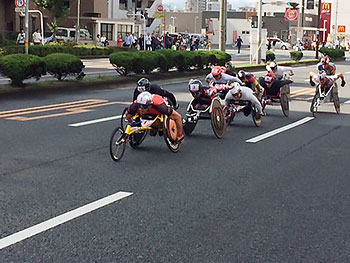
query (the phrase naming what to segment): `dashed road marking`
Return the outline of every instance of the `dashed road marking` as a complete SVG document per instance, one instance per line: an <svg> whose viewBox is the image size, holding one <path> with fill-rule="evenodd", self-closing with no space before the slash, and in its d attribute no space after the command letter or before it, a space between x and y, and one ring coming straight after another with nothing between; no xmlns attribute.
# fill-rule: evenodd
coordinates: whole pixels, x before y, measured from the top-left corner
<svg viewBox="0 0 350 263"><path fill-rule="evenodd" d="M119 116L113 116L99 119L87 121L71 124L70 124L67 126L74 127L78 127L90 125L100 123L109 121L119 119L123 116L121 115L117 115Z"/></svg>
<svg viewBox="0 0 350 263"><path fill-rule="evenodd" d="M256 143L261 141L278 134L306 123L314 119L314 117L307 117L298 121L283 127L277 129L261 135L245 141L248 143Z"/></svg>
<svg viewBox="0 0 350 263"><path fill-rule="evenodd" d="M0 250L7 247L31 237L48 230L62 224L84 215L98 209L113 203L117 201L127 197L134 193L128 192L119 192L91 203L75 209L63 214L43 222L23 230L1 239L0 240Z"/></svg>

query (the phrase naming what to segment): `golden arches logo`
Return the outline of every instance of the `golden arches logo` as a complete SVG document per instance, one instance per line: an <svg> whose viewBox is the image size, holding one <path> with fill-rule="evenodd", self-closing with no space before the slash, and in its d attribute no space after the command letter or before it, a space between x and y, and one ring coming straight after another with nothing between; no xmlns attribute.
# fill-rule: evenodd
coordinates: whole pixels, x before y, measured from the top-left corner
<svg viewBox="0 0 350 263"><path fill-rule="evenodd" d="M346 29L346 27L344 26L338 26L338 32L341 33L345 33Z"/></svg>
<svg viewBox="0 0 350 263"><path fill-rule="evenodd" d="M322 10L330 11L331 9L331 4L329 3L323 3L322 6Z"/></svg>

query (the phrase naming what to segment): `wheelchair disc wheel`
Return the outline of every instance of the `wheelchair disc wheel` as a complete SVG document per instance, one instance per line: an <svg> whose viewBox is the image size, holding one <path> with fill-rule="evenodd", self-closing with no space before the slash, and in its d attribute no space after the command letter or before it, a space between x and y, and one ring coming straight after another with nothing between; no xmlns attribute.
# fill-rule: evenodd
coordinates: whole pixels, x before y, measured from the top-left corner
<svg viewBox="0 0 350 263"><path fill-rule="evenodd" d="M110 154L112 159L117 162L120 161L124 154L126 145L124 138L124 130L120 127L119 127L114 130L110 139Z"/></svg>
<svg viewBox="0 0 350 263"><path fill-rule="evenodd" d="M281 93L280 101L281 105L282 111L285 117L288 117L289 113L289 102L288 98L287 93Z"/></svg>
<svg viewBox="0 0 350 263"><path fill-rule="evenodd" d="M193 121L193 122L188 120L187 116L185 122L184 120L183 129L186 136L192 135L191 134L195 128L198 121Z"/></svg>
<svg viewBox="0 0 350 263"><path fill-rule="evenodd" d="M233 111L231 114L229 107L227 106L225 106L224 109L223 108L226 124L226 126L228 126L233 122L235 115L235 114Z"/></svg>
<svg viewBox="0 0 350 263"><path fill-rule="evenodd" d="M262 117L261 115L255 107L252 107L252 113L251 111L253 121L256 127L260 127L262 122Z"/></svg>
<svg viewBox="0 0 350 263"><path fill-rule="evenodd" d="M139 132L131 134L129 138L130 138L129 142L130 146L134 149L136 148L143 142L147 135L147 131L143 131Z"/></svg>
<svg viewBox="0 0 350 263"><path fill-rule="evenodd" d="M226 122L223 109L222 108L220 101L218 99L214 99L212 102L211 117L211 123L213 131L216 137L220 139L223 138L224 135L226 130Z"/></svg>
<svg viewBox="0 0 350 263"><path fill-rule="evenodd" d="M126 113L128 108L126 106L123 111L121 116L121 120L120 124L123 130L125 131L128 124L128 121L126 119Z"/></svg>
<svg viewBox="0 0 350 263"><path fill-rule="evenodd" d="M179 151L181 144L182 143L177 140L177 129L175 121L170 119L168 116L165 116L164 119L163 127L164 135L164 139L168 148L173 152L175 153Z"/></svg>
<svg viewBox="0 0 350 263"><path fill-rule="evenodd" d="M333 96L333 101L335 109L337 114L340 114L340 102L338 94L338 88L336 84L333 88L332 92Z"/></svg>

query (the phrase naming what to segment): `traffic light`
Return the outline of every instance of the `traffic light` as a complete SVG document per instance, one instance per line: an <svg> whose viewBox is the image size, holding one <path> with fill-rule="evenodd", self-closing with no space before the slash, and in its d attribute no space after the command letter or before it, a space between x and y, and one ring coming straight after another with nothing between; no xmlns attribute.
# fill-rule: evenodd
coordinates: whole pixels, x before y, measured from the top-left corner
<svg viewBox="0 0 350 263"><path fill-rule="evenodd" d="M294 2L288 2L287 5L291 7L293 9L297 9L297 8L299 4Z"/></svg>
<svg viewBox="0 0 350 263"><path fill-rule="evenodd" d="M314 0L307 0L307 9L314 9Z"/></svg>

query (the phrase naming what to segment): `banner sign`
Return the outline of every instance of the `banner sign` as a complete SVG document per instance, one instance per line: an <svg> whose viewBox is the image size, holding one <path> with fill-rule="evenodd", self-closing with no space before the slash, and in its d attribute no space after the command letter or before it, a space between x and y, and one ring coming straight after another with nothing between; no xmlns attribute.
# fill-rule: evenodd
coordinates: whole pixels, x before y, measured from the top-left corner
<svg viewBox="0 0 350 263"><path fill-rule="evenodd" d="M331 12L332 4L330 3L322 3L321 8L321 22L320 27L326 29L326 30L325 34L321 34L321 42L326 42L327 40L328 34L330 33L331 23Z"/></svg>

